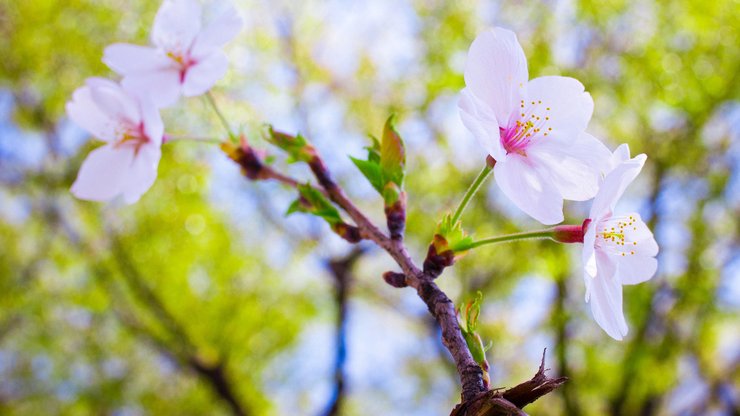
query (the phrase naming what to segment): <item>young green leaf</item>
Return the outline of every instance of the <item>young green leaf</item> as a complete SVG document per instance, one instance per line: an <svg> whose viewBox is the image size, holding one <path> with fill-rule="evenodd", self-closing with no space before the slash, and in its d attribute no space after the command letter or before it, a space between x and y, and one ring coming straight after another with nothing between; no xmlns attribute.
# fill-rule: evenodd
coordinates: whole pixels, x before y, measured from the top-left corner
<svg viewBox="0 0 740 416"><path fill-rule="evenodd" d="M385 182L392 182L401 187L403 183L405 168L405 147L402 139L395 128L395 115L391 115L386 122L384 128L380 150L380 163Z"/></svg>

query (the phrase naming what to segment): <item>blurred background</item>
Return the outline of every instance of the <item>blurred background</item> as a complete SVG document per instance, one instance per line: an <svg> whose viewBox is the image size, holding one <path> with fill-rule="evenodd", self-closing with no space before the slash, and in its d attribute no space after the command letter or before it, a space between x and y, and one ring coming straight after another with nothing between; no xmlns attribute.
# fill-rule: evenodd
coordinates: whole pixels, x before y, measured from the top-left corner
<svg viewBox="0 0 740 416"><path fill-rule="evenodd" d="M558 74L579 78L595 99L595 114L588 130L614 148L622 141L649 157L643 173L629 189L619 209L637 211L650 223L661 248L658 274L646 284L625 287L625 312L631 331L623 343L612 340L596 325L584 300L579 247L532 241L484 248L465 256L438 281L458 305L482 290L481 335L494 344L488 355L493 386L512 386L533 376L545 347L551 373L572 378L566 385L526 409L536 415L738 415L740 338L740 3L736 0L498 2L464 0L284 1L238 1L246 28L227 48L232 69L212 91L234 127L240 127L255 145L277 156L276 165L307 181L310 176L304 166L289 165L258 136L264 122L310 137L351 195L377 222L383 224L382 202L346 156L362 156L370 134L379 135L387 115L396 111L408 154L408 247L420 261L440 216L455 205L486 157L459 120L457 103L467 49L477 33L493 24L515 30L529 60L530 77ZM395 266L385 254L368 244L355 251L318 220L299 214L283 217L295 193L275 183L251 183L212 143L174 142L165 145L158 181L136 206L91 203L74 199L68 190L86 153L98 145L64 116L64 103L88 76L115 77L100 61L105 45L118 41L145 44L158 2L94 0L0 0L0 295L0 415L60 414L445 415L459 400L459 381L433 321L413 290L388 287L379 276ZM464 216L465 229L479 237L542 227L512 206L491 181ZM163 111L168 134L221 138L222 130L203 99L195 98ZM590 204L567 204L567 222L580 224Z"/></svg>

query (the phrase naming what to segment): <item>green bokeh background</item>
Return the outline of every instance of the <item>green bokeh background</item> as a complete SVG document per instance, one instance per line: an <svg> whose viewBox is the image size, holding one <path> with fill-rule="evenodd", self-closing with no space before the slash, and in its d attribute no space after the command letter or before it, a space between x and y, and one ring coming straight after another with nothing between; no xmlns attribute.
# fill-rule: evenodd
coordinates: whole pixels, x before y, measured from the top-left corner
<svg viewBox="0 0 740 416"><path fill-rule="evenodd" d="M408 153L408 245L419 260L442 213L452 208L482 165L484 156L458 120L456 105L467 47L481 29L496 24L516 31L529 60L530 77L558 74L579 78L595 99L595 112L589 131L613 147L624 142L649 157L640 179L629 189L624 208L639 211L650 224L661 247L659 273L647 283L625 288L625 311L631 332L622 343L608 338L593 321L584 302L578 248L530 241L482 249L463 258L440 279L440 285L459 304L482 290L481 336L494 344L488 356L494 386L511 386L533 375L544 347L551 372L571 378L564 387L527 408L534 415L737 415L740 350L740 241L740 3L735 0L509 2L410 0L401 2L319 1L237 2L246 27L227 48L233 67L213 92L233 126L241 128L255 145L277 156L276 165L307 181L310 174L299 165L287 165L279 153L258 138L264 122L306 134L326 156L339 179L371 217L382 222L382 203L344 155L360 156L368 134L379 134L387 114L397 112ZM145 44L157 4L145 1L0 1L0 81L5 117L0 124L0 414L25 415L48 414L229 414L231 409L213 383L215 373L222 374L238 403L251 414L320 414L331 398L335 310L334 283L326 264L351 250L319 221L298 214L282 217L294 194L274 183L249 183L215 146L181 141L165 145L158 181L136 206L76 201L68 190L85 155L95 145L65 119L64 104L88 76L115 77L100 61L104 46L117 40ZM448 414L460 394L454 370L423 305L410 290L391 289L379 276L394 266L382 252L367 247L354 269L348 309L348 388L341 415ZM474 200L464 219L465 228L480 237L538 227L509 204L493 183ZM190 99L162 113L169 133L221 138L222 130L202 99ZM589 204L569 204L566 218L580 223Z"/></svg>

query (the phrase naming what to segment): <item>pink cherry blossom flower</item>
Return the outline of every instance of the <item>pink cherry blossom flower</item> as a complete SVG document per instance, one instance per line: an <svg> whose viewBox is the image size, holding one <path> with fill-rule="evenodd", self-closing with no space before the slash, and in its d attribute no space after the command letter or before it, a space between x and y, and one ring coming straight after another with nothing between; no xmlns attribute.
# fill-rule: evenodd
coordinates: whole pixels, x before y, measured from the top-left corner
<svg viewBox="0 0 740 416"><path fill-rule="evenodd" d="M594 320L612 337L620 341L628 331L622 309L622 285L637 284L650 279L656 273L658 246L652 233L637 213L631 213L618 215L614 214L615 205L629 184L634 180L641 170L646 159L644 153L629 160L629 150L624 144L614 152L615 160L622 160L605 178L595 198L587 221L585 225L586 230L583 238L584 248L582 255L586 288L586 300L590 305Z"/></svg>
<svg viewBox="0 0 740 416"><path fill-rule="evenodd" d="M67 114L75 123L106 144L92 151L82 164L76 180L70 190L77 198L96 201L109 201L122 194L125 203L135 203L151 186L156 179L163 135L163 124L158 111L148 97L140 97L123 88L115 82L98 78L87 79L86 85L76 90L71 101L66 106Z"/></svg>
<svg viewBox="0 0 740 416"><path fill-rule="evenodd" d="M480 34L471 45L464 74L466 85L459 104L463 123L474 135L483 147L496 161L494 172L497 184L511 201L530 216L545 224L556 224L563 220L563 199L582 201L592 198L598 190L598 182L603 163L611 155L604 145L585 131L593 110L593 101L580 82L572 78L557 76L545 76L528 81L527 60L514 32L496 28Z"/></svg>
<svg viewBox="0 0 740 416"><path fill-rule="evenodd" d="M195 0L165 0L155 18L151 38L154 47L150 47L121 43L110 45L105 50L103 60L110 68L123 76L122 84L127 87L149 93L157 106L161 107L173 104L181 95L190 96L201 95L211 88L226 72L228 65L228 60L221 47L234 37L241 30L242 21L235 9L229 3L210 24L201 29L201 7Z"/></svg>

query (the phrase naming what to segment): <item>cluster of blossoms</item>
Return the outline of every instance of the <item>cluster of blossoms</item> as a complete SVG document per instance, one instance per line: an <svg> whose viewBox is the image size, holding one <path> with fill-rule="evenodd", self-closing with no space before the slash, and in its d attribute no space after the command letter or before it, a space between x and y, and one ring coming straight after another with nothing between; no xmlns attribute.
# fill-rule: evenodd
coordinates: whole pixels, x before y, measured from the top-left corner
<svg viewBox="0 0 740 416"><path fill-rule="evenodd" d="M551 235L560 242L582 242L586 299L598 324L613 338L622 339L628 332L622 309L622 285L639 283L651 278L656 270L658 248L652 234L638 214L615 215L614 210L617 201L641 170L646 158L643 154L630 159L628 146L622 145L613 154L599 140L585 132L593 111L593 101L580 82L569 77L549 76L528 80L527 61L514 33L499 28L480 34L470 48L465 74L466 87L461 93L460 108L463 122L479 141L492 160L496 181L503 192L515 205L540 222L550 225L563 222L563 200L585 201L594 198L590 214L581 226L556 226ZM239 32L243 21L229 4L207 25L203 25L201 9L196 0L165 0L155 18L151 36L152 46L114 44L105 49L103 62L122 77L121 82L92 78L75 92L67 107L68 117L106 144L91 152L83 163L71 190L78 198L106 202L121 196L126 203L136 202L154 183L165 135L159 110L174 104L180 96L192 97L206 93L227 71L228 61L221 48ZM374 185L401 210L405 205L405 195L400 190L403 174L403 145L398 137L399 157L381 159L379 167L368 161L354 160L366 175L379 168L391 173L392 190L385 181ZM454 227L461 211L449 222Z"/></svg>
<svg viewBox="0 0 740 416"><path fill-rule="evenodd" d="M159 110L175 103L181 95L190 97L204 94L224 75L228 67L228 61L221 48L239 32L242 22L236 10L228 4L208 25L203 26L200 5L194 0L165 0L156 15L151 36L153 47L125 44L113 44L106 48L102 62L123 77L120 83L98 78L87 79L86 85L76 90L67 106L67 113L73 121L107 144L90 153L82 165L71 191L78 198L97 201L108 201L120 196L128 203L134 203L150 188L156 178L164 135L164 129Z"/></svg>
<svg viewBox="0 0 740 416"><path fill-rule="evenodd" d="M646 157L643 153L631 159L626 143L611 153L599 140L585 132L593 111L593 101L580 82L572 78L557 76L546 76L528 80L527 60L514 32L498 28L479 34L470 48L465 73L466 88L462 92L459 107L463 122L493 159L495 179L502 192L519 208L543 224L552 225L563 221L563 200L585 201L594 198L589 216L581 226L555 226L554 237L561 242L582 242L584 246L582 258L586 288L586 301L590 303L593 318L612 337L621 341L628 331L622 308L622 285L639 283L650 279L656 271L658 247L652 234L638 214L632 213L618 215L614 213L616 203L643 167Z"/></svg>

